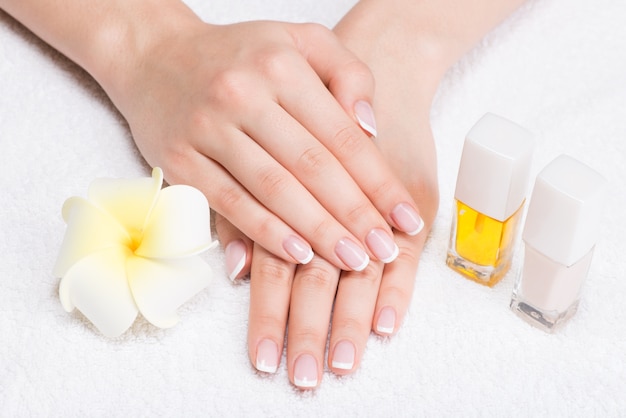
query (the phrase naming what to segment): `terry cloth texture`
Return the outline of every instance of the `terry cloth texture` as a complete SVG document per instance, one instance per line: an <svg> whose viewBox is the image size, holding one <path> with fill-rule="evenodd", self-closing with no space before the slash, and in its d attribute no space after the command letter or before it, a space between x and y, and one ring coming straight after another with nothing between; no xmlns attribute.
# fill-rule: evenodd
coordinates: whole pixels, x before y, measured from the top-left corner
<svg viewBox="0 0 626 418"><path fill-rule="evenodd" d="M59 212L66 197L85 194L88 184L97 177L144 177L151 173L134 146L127 125L89 76L0 11L0 416L173 416L322 416L326 417L463 416L626 416L626 230L623 213L626 198L626 1L551 0L530 2L496 29L446 74L430 115L438 152L441 206L421 261L410 309L398 335L390 339L370 338L359 370L351 376L337 377L326 370L319 390L302 393L289 384L284 358L275 376L261 376L249 363L246 344L249 284L232 285L223 266L224 256L219 248L206 256L217 275L211 286L180 309L181 323L169 330L157 330L141 319L123 336L112 341L101 336L79 313L65 313L58 299L58 279L50 274L66 227ZM512 272L491 290L464 279L445 266L455 179L465 133L486 111L502 115L528 128L538 136L532 176L559 154L566 153L597 169L609 180L611 189L592 266L577 315L556 335L543 334L514 316L507 306L521 259L516 257ZM332 27L353 4L355 0L187 1L207 22L224 23L256 19L315 21Z"/></svg>

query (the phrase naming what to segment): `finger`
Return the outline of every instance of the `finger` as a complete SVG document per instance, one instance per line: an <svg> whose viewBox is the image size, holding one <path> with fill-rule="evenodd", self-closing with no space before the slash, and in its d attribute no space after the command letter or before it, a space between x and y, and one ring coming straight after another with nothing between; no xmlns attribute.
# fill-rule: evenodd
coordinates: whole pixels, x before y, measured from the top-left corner
<svg viewBox="0 0 626 418"><path fill-rule="evenodd" d="M258 244L254 244L250 283L250 297L248 335L248 344L249 358L256 369L262 372L273 373L277 370L281 358L289 308L291 289L296 265L284 261L270 253Z"/></svg>
<svg viewBox="0 0 626 418"><path fill-rule="evenodd" d="M174 163L176 169L171 170L167 167L163 167L165 176L170 184L193 184L205 194L212 209L221 214L253 241L257 242L282 259L294 263L304 263L310 261L313 255L312 248L304 238L261 204L219 164L194 150L182 154Z"/></svg>
<svg viewBox="0 0 626 418"><path fill-rule="evenodd" d="M228 277L232 281L242 277L249 273L252 257L252 252L253 242L219 213L215 213L215 226L219 239L223 246L225 258L225 265Z"/></svg>
<svg viewBox="0 0 626 418"><path fill-rule="evenodd" d="M416 205L410 194L398 177L396 177L375 145L355 122L355 112L347 114L327 89L311 89L309 84L297 83L301 73L284 73L285 84L294 87L279 91L278 102L314 136L320 140L336 157L383 216L387 222L399 230L412 235L418 234L424 225ZM305 49L307 59L324 84L333 83L333 87L342 91L343 103L347 102L345 90L341 90L337 85L355 72L359 78L368 79L355 56L341 46L335 37L316 26L307 26L308 30L294 31L300 38L299 45L315 44L316 48ZM365 89L371 90L366 96L373 93L373 86ZM341 73L345 75L338 77L332 75ZM311 39L315 35L315 42Z"/></svg>
<svg viewBox="0 0 626 418"><path fill-rule="evenodd" d="M231 141L228 147L212 148L210 140L197 144L200 151L209 155L215 155L222 163L225 169L237 178L238 182L257 198L261 204L294 229L313 245L316 251L339 267L348 270L362 270L369 263L370 257L359 240L327 211L322 205L287 168L280 164L257 143L241 131L232 130L223 136L223 141ZM387 258L392 255L396 247L391 234L387 234L382 228L388 227L380 216L380 227L372 229L371 237L366 234L367 241L388 252ZM224 207L224 199L217 199L213 207L238 227L250 215L239 206ZM266 245L267 237L249 234L246 229L241 228L252 239ZM299 262L305 264L310 260L311 256L296 258L292 251L292 256ZM312 181L328 190L328 183L322 184L317 179ZM372 215L377 216L376 210L372 207ZM284 144L280 144L278 148L286 148ZM276 106L279 111L285 113L282 109ZM364 205L369 203L365 197ZM340 204L335 201L334 206ZM235 155L232 150L237 150ZM265 246L272 251L270 246Z"/></svg>
<svg viewBox="0 0 626 418"><path fill-rule="evenodd" d="M329 347L328 365L334 373L342 375L350 373L358 368L363 353L372 328L372 323L384 265L380 263L371 263L363 272L344 272L341 276L337 292L334 309Z"/></svg>
<svg viewBox="0 0 626 418"><path fill-rule="evenodd" d="M398 233L397 239L400 250L400 254L394 263L385 266L376 304L375 314L373 324L373 331L382 336L390 336L397 332L407 311L413 292L419 260L427 237L427 233L423 233L413 237Z"/></svg>
<svg viewBox="0 0 626 418"><path fill-rule="evenodd" d="M339 162L324 146L278 105L272 105L263 110L265 117L253 124L245 124L243 129L266 150L270 150L273 157L306 188L321 205L327 211L357 239L367 250L369 256L387 263L393 261L397 253L397 247L394 242L391 228ZM279 210L278 214L303 235L312 244L316 251L339 267L345 267L337 264L324 250L331 247L327 243L332 238L338 239L343 237L330 235L329 231L307 226L314 225L314 220L318 219L317 223L329 221L314 215L303 216L290 210L286 204L276 205L264 200L264 202ZM239 170L249 167L249 163L241 154L238 163L242 165ZM307 208L314 209L313 203L302 202ZM289 194L290 205L292 200L301 198ZM341 190L341 199L337 198L337 190ZM350 269L354 269L354 265L349 264Z"/></svg>
<svg viewBox="0 0 626 418"><path fill-rule="evenodd" d="M371 70L355 55L341 45L334 36L328 36L328 29L314 24L306 24L302 29L305 39L299 43L301 52L327 86L329 90L345 111L369 136L377 137L377 126L371 103L373 103L375 90L375 80ZM333 59L328 59L326 53L320 54L320 48L310 46L317 45L305 41L309 39L321 39L325 39L328 44L335 46L330 50L335 54Z"/></svg>
<svg viewBox="0 0 626 418"><path fill-rule="evenodd" d="M290 380L296 386L302 389L309 389L317 387L321 380L331 312L339 275L339 270L331 264L319 257L315 257L312 262L304 266L298 266L292 287L292 291L289 316L289 328L287 346L287 362Z"/></svg>

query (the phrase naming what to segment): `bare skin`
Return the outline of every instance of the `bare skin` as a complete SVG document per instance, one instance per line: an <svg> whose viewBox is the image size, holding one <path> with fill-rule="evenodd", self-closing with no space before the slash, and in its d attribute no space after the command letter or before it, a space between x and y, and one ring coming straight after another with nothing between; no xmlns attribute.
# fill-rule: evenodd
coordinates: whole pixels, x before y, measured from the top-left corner
<svg viewBox="0 0 626 418"><path fill-rule="evenodd" d="M328 366L336 374L349 374L359 366L370 332L386 336L396 334L409 305L419 260L437 210L438 196L435 149L429 122L430 105L444 72L483 36L521 4L524 0L472 0L460 3L453 0L361 0L331 32L319 26L261 22L216 27L202 22L179 0L96 0L85 6L81 0L0 0L0 7L92 74L128 121L137 145L149 163L164 168L169 183L188 183L203 191L214 209L221 214L216 225L226 252L228 274L233 278L252 273L248 343L250 359L259 370L273 372L279 365L287 324L289 328L286 358L290 381L302 389L317 387L321 382L328 327L333 309ZM338 205L334 190L341 189L343 203ZM369 139L375 127L377 139ZM305 93L309 101L298 100Z"/></svg>
<svg viewBox="0 0 626 418"><path fill-rule="evenodd" d="M87 8L81 0L0 0L0 6L52 45L83 67L99 82L130 125L135 142L149 164L163 168L167 182L194 185L205 193L212 208L227 218L245 234L282 259L295 263L307 263L315 252L344 270L362 270L372 258L391 263L397 254L391 226L413 234L421 225L417 206L406 188L390 169L368 136L376 125L371 106L375 85L370 72L328 29L316 24L293 24L278 22L247 22L230 25L212 25L202 21L180 0L95 0ZM330 181L343 191L341 202L326 186Z"/></svg>
<svg viewBox="0 0 626 418"><path fill-rule="evenodd" d="M431 104L439 84L447 69L453 64L486 33L522 4L521 0L499 1L482 0L459 3L452 1L404 1L362 0L350 11L334 30L338 37L371 69L376 81L374 104L379 134L375 142L387 161L418 203L426 228L415 237L395 230L395 239L400 249L399 257L392 264L372 263L362 272L341 271L319 256L307 265L295 266L278 259L255 243L252 251L251 266L251 295L248 344L251 361L254 365L279 363L287 324L289 328L287 346L287 366L291 383L303 389L318 387L322 378L328 327L333 309L327 368L340 376L358 369L370 332L389 337L398 331L410 302L420 256L436 214L439 200L435 149L429 118ZM249 242L221 220L218 225L222 241L227 244L238 239ZM274 347L275 359L259 361L259 355L268 356L267 346Z"/></svg>

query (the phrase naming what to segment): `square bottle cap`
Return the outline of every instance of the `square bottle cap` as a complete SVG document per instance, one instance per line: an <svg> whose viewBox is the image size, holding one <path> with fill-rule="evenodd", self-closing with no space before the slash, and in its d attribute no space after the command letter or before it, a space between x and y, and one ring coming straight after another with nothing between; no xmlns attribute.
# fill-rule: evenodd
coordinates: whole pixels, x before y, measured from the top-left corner
<svg viewBox="0 0 626 418"><path fill-rule="evenodd" d="M526 129L504 118L488 112L471 128L466 137L462 153L456 185L455 198L479 212L502 222L509 218L522 204L527 194L534 142L533 135Z"/></svg>
<svg viewBox="0 0 626 418"><path fill-rule="evenodd" d="M529 245L549 258L568 267L578 261L593 248L597 240L604 202L608 187L606 179L597 172L581 162L567 155L561 155L555 159L542 170L536 179L529 206L526 222L523 233L523 240Z"/></svg>

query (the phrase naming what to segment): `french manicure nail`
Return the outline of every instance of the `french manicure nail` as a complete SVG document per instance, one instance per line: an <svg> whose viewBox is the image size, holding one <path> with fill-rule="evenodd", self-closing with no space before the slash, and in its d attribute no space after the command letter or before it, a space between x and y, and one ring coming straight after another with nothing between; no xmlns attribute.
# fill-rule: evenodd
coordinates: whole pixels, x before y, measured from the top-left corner
<svg viewBox="0 0 626 418"><path fill-rule="evenodd" d="M283 247L287 253L301 264L305 264L309 263L312 259L314 255L313 251L309 244L300 238L292 235L287 238L283 243Z"/></svg>
<svg viewBox="0 0 626 418"><path fill-rule="evenodd" d="M355 243L349 239L344 238L339 240L335 248L335 252L340 259L350 268L355 271L361 271L365 269L369 263L370 260L368 255Z"/></svg>
<svg viewBox="0 0 626 418"><path fill-rule="evenodd" d="M256 361L256 365L257 370L268 373L275 373L277 370L279 361L278 356L278 351L276 343L273 341L268 339L264 339L257 345Z"/></svg>
<svg viewBox="0 0 626 418"><path fill-rule="evenodd" d="M296 360L294 370L294 384L301 388L313 388L317 386L318 380L317 364L315 358L309 354L303 354Z"/></svg>
<svg viewBox="0 0 626 418"><path fill-rule="evenodd" d="M226 269L228 273L228 276L231 281L234 281L240 273L245 265L247 249L245 243L241 240L236 240L229 243L226 247L224 251L225 255L225 259Z"/></svg>
<svg viewBox="0 0 626 418"><path fill-rule="evenodd" d="M424 223L422 219L412 207L412 206L406 203L400 203L392 211L390 215L393 220L397 225L399 229L411 236L417 235L424 228Z"/></svg>
<svg viewBox="0 0 626 418"><path fill-rule="evenodd" d="M373 110L370 104L366 101L360 100L355 103L354 109L355 115L360 126L372 136L375 137L377 136L377 131L375 119Z"/></svg>
<svg viewBox="0 0 626 418"><path fill-rule="evenodd" d="M379 229L374 229L366 236L366 242L368 247L377 258L384 263L389 263L396 259L399 253L399 249L392 237L383 230Z"/></svg>
<svg viewBox="0 0 626 418"><path fill-rule="evenodd" d="M354 367L355 355L355 346L349 341L345 340L339 342L335 347L333 354L332 365L333 368L345 370L350 370Z"/></svg>
<svg viewBox="0 0 626 418"><path fill-rule="evenodd" d="M396 314L394 309L390 307L384 307L380 312L376 326L376 332L383 334L393 334L395 326L396 318Z"/></svg>

